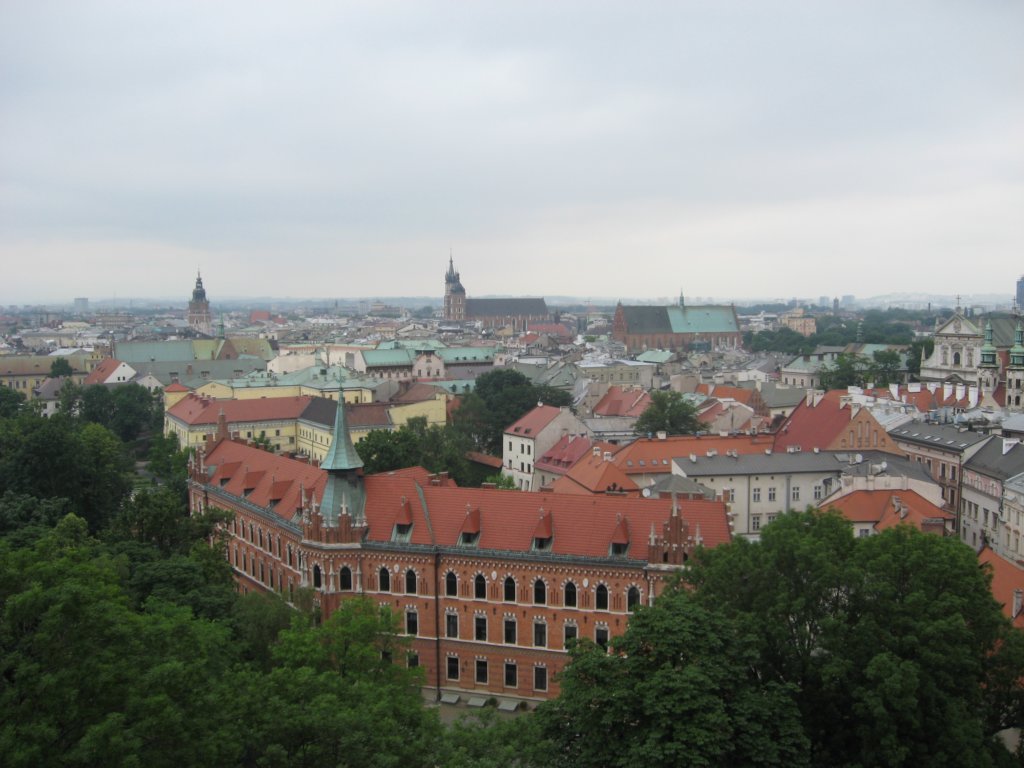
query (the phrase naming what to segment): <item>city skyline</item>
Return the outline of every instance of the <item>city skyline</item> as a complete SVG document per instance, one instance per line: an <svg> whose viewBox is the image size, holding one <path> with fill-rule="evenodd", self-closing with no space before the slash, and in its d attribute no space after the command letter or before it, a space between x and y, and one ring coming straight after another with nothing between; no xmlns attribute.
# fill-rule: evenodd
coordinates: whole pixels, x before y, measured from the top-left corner
<svg viewBox="0 0 1024 768"><path fill-rule="evenodd" d="M0 8L0 257L4 264L0 305L69 302L75 297L185 297L197 266L216 297L440 296L450 253L470 295L557 295L644 299L678 295L747 298L905 293L1013 295L1024 248L1024 70L1018 60L1024 8L1014 4L946 4L684 3L675 5L395 3L383 6L165 3L146 4L44 2Z"/></svg>

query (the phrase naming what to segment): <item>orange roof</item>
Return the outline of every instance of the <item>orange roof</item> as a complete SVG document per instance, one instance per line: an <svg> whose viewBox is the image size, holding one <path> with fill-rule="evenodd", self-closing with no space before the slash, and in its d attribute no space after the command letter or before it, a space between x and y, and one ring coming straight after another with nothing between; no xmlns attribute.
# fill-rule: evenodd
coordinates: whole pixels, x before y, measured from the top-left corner
<svg viewBox="0 0 1024 768"><path fill-rule="evenodd" d="M523 437L534 437L561 413L560 407L545 405L538 405L505 430L505 434L513 434Z"/></svg>
<svg viewBox="0 0 1024 768"><path fill-rule="evenodd" d="M557 479L552 485L552 490L557 493L591 494L595 493L602 494L609 491L626 493L635 495L639 493L639 486L611 461L603 459L603 453L595 456L592 453L579 461L562 477Z"/></svg>
<svg viewBox="0 0 1024 768"><path fill-rule="evenodd" d="M595 447L602 451L615 451L617 447L607 443L595 442L584 435L563 435L553 447L536 460L535 469L558 474L564 474L583 457L592 452Z"/></svg>
<svg viewBox="0 0 1024 768"><path fill-rule="evenodd" d="M848 394L845 390L831 390L823 394L817 402L809 405L806 398L799 402L775 436L775 449L782 452L792 446L799 446L803 450L824 449L831 445L845 427L849 424L854 413L848 403L843 403L842 398Z"/></svg>
<svg viewBox="0 0 1024 768"><path fill-rule="evenodd" d="M190 389L179 382L176 381L171 383L171 384L164 388L164 392L169 392L173 393L182 392L190 392Z"/></svg>
<svg viewBox="0 0 1024 768"><path fill-rule="evenodd" d="M722 455L728 450L744 455L758 453L773 447L773 436L760 434L752 436L745 435L722 437L708 435L700 436L671 436L664 439L652 438L639 439L621 448L613 457L613 462L627 474L671 473L672 459L692 454L705 454L709 451L716 451Z"/></svg>
<svg viewBox="0 0 1024 768"><path fill-rule="evenodd" d="M855 491L830 503L828 508L838 510L848 521L860 523L872 523L878 531L901 524L907 524L924 531L940 533L944 533L946 524L954 519L953 515L936 506L913 490L903 490L879 489Z"/></svg>
<svg viewBox="0 0 1024 768"><path fill-rule="evenodd" d="M412 524L410 544L457 547L463 531L479 528L478 550L532 552L535 535L544 513L543 530L550 526L552 554L579 557L608 558L612 541L628 531L632 538L626 558L638 560L647 559L647 533L653 525L659 532L672 513L672 500L614 496L578 496L478 488L462 488L449 484L432 485L425 469L415 468L365 477L367 540L380 543L390 542L396 522L408 519ZM209 484L264 508L270 504L272 492L283 496L273 507L275 512L293 523L304 489L307 499L312 491L319 498L326 482L326 472L310 465L225 439L211 448L205 460L207 467L216 467ZM730 540L725 504L719 501L678 500L680 514L695 530L698 526L705 546L712 547ZM245 493L244 479L259 474L256 486Z"/></svg>
<svg viewBox="0 0 1024 768"><path fill-rule="evenodd" d="M978 553L979 562L983 568L987 567L992 574L991 591L994 597L1002 606L1003 614L1010 618L1016 628L1024 628L1024 612L1018 611L1017 616L1012 615L1016 590L1024 590L1024 569L1012 562L998 555L990 547L986 546Z"/></svg>
<svg viewBox="0 0 1024 768"><path fill-rule="evenodd" d="M630 389L624 390L618 386L610 386L607 392L595 406L593 410L594 415L605 417L612 416L639 417L649 406L651 402L650 394L646 390L640 389Z"/></svg>
<svg viewBox="0 0 1024 768"><path fill-rule="evenodd" d="M697 386L696 392L702 394L719 399L731 399L749 406L754 398L756 393L756 389L704 383Z"/></svg>
<svg viewBox="0 0 1024 768"><path fill-rule="evenodd" d="M87 385L104 384L122 363L114 358L106 358L98 363L84 380L82 384Z"/></svg>
<svg viewBox="0 0 1024 768"><path fill-rule="evenodd" d="M193 394L189 394L169 409L167 414L191 426L204 425L215 425L222 410L228 423L288 420L297 419L312 400L312 396L306 396L236 400L218 400Z"/></svg>

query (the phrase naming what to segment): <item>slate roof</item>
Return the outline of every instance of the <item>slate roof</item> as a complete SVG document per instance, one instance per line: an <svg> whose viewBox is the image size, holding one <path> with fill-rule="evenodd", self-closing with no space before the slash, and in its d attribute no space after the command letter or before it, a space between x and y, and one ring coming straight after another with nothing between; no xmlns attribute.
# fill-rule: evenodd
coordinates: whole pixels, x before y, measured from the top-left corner
<svg viewBox="0 0 1024 768"><path fill-rule="evenodd" d="M893 428L889 433L894 439L953 453L961 453L965 450L979 443L989 439L989 435L960 429L947 425L930 424L923 422L913 422Z"/></svg>
<svg viewBox="0 0 1024 768"><path fill-rule="evenodd" d="M1011 445L1006 438L995 437L977 451L964 465L965 470L971 470L992 478L1000 480L1005 480L1024 472L1024 444L1016 442Z"/></svg>
<svg viewBox="0 0 1024 768"><path fill-rule="evenodd" d="M482 318L527 317L534 316L547 316L549 312L544 298L467 298L465 304L465 312L467 319Z"/></svg>

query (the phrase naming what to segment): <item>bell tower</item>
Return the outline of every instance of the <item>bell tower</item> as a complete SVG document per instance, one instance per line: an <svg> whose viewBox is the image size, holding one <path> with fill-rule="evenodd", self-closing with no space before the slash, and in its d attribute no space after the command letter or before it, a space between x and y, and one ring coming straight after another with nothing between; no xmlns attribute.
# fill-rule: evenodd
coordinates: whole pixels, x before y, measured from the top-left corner
<svg viewBox="0 0 1024 768"><path fill-rule="evenodd" d="M449 267L445 275L444 319L450 321L461 322L465 320L466 292L461 283L459 273L455 270L452 257L450 254Z"/></svg>

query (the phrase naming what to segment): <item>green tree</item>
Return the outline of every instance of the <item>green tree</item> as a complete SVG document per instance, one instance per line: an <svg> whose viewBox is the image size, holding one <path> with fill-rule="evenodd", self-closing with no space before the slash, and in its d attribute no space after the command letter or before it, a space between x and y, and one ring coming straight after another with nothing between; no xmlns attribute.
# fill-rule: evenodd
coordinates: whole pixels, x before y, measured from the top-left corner
<svg viewBox="0 0 1024 768"><path fill-rule="evenodd" d="M7 419L17 415L24 405L26 399L24 394L8 387L0 385L0 418Z"/></svg>
<svg viewBox="0 0 1024 768"><path fill-rule="evenodd" d="M68 376L72 376L74 372L67 358L58 355L52 362L50 370L50 376L54 378Z"/></svg>
<svg viewBox="0 0 1024 768"><path fill-rule="evenodd" d="M758 658L753 665L760 679L791 686L815 765L991 765L1007 755L993 739L996 730L1019 715L1019 682L1024 674L1018 642L1006 642L1011 630L990 594L987 575L979 568L972 550L956 540L930 535L902 526L872 537L854 539L848 523L838 515L811 511L785 514L763 530L760 543L737 542L699 553L686 575L698 603L732 617L758 639ZM926 724L942 722L944 727L934 730ZM989 678L999 668L1000 679Z"/></svg>
<svg viewBox="0 0 1024 768"><path fill-rule="evenodd" d="M687 402L678 391L651 391L651 403L636 421L634 427L635 433L639 435L651 435L663 431L670 435L695 434L700 428L694 406Z"/></svg>
<svg viewBox="0 0 1024 768"><path fill-rule="evenodd" d="M854 354L840 353L832 364L823 366L820 372L821 387L826 390L845 389L851 386L864 386L870 370L868 361L862 356Z"/></svg>
<svg viewBox="0 0 1024 768"><path fill-rule="evenodd" d="M511 369L495 369L484 374L476 379L474 391L463 396L462 401L454 416L454 424L468 436L479 450L494 455L500 455L503 434L505 429L542 402L547 405L566 406L571 405L571 396L566 392L545 386L539 387L532 384L523 374Z"/></svg>
<svg viewBox="0 0 1024 768"><path fill-rule="evenodd" d="M699 604L684 588L663 592L653 608L638 608L624 635L613 641L611 654L587 639L571 650L571 662L563 674L561 696L537 710L544 735L555 744L553 766L719 765L790 766L806 765L808 748L789 686L761 682L756 675L757 641L726 616Z"/></svg>
<svg viewBox="0 0 1024 768"><path fill-rule="evenodd" d="M878 350L873 353L870 368L870 375L875 386L884 387L892 383L900 383L900 372L903 366L903 359L899 352L892 350Z"/></svg>

